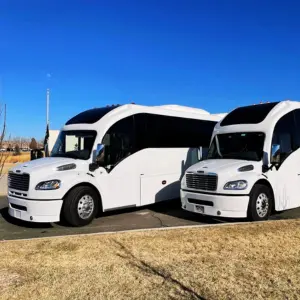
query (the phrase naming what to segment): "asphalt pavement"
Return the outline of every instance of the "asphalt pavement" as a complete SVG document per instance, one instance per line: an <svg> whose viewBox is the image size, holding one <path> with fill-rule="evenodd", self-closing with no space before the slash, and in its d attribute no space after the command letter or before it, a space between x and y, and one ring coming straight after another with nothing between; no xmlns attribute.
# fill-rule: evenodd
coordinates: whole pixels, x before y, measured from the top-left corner
<svg viewBox="0 0 300 300"><path fill-rule="evenodd" d="M77 228L70 227L65 224L53 223L49 224L25 222L12 218L8 215L7 200L5 196L0 196L0 240L22 239L52 236L56 236L80 234L104 232L113 232L136 229L156 228L178 226L183 226L212 224L228 222L243 222L246 220L219 219L207 217L192 213L182 210L180 206L180 200L159 203L146 207L133 209L121 210L104 214L97 218L88 226ZM300 218L300 208L272 216L272 219L281 219Z"/></svg>

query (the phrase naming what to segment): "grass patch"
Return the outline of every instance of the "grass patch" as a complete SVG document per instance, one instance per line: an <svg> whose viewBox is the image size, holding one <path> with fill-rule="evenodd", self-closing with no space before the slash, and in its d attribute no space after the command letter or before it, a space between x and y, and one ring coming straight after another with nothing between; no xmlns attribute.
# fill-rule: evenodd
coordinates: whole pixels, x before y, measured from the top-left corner
<svg viewBox="0 0 300 300"><path fill-rule="evenodd" d="M9 170L17 164L22 163L29 161L30 161L30 153L26 152L25 152L15 156L11 153L7 153L3 154L6 155L5 164L4 162L3 170L2 174L7 174Z"/></svg>
<svg viewBox="0 0 300 300"><path fill-rule="evenodd" d="M2 174L7 174L10 169L16 165L17 164L9 163L5 163L2 171Z"/></svg>
<svg viewBox="0 0 300 300"><path fill-rule="evenodd" d="M21 163L26 162L30 160L30 152L24 152L19 155L13 155L13 153L6 153L4 154L8 156L7 159L4 161L7 163Z"/></svg>
<svg viewBox="0 0 300 300"><path fill-rule="evenodd" d="M124 233L109 235L70 237L25 241L12 241L0 243L1 258L0 263L0 274L7 272L7 278L14 277L8 282L0 283L0 299L203 299L297 299L300 293L300 220L287 220L263 223L234 225L217 227L196 228L146 232Z"/></svg>

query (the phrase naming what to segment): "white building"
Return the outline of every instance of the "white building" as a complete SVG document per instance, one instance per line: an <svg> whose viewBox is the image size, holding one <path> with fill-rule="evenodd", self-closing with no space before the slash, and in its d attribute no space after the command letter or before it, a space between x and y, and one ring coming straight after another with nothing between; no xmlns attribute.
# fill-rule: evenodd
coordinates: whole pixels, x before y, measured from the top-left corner
<svg viewBox="0 0 300 300"><path fill-rule="evenodd" d="M49 130L49 135L48 144L49 154L51 154L51 152L55 143L57 138L60 131L58 130Z"/></svg>

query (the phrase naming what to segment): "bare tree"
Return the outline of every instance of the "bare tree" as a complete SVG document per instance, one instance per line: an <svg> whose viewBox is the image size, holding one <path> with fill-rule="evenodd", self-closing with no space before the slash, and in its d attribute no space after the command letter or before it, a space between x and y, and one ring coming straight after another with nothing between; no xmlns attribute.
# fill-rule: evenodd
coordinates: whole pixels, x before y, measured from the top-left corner
<svg viewBox="0 0 300 300"><path fill-rule="evenodd" d="M12 155L17 156L21 154L20 146L17 144L14 149L14 154Z"/></svg>
<svg viewBox="0 0 300 300"><path fill-rule="evenodd" d="M6 131L6 105L4 105L4 109L1 109L0 112L0 117L3 117L3 124L2 129L0 133L0 149L2 150ZM0 153L0 179L3 175L3 172L4 166L9 154L5 153L6 152L2 151Z"/></svg>

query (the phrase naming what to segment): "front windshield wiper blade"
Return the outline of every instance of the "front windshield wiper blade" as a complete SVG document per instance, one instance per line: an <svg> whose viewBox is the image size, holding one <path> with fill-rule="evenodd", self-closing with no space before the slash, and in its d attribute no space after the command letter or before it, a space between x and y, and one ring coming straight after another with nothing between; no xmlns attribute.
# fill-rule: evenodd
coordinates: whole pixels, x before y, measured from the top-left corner
<svg viewBox="0 0 300 300"><path fill-rule="evenodd" d="M237 154L225 154L224 153L223 158L232 159L241 160L252 161L256 161L255 159L247 157L241 156L240 156Z"/></svg>
<svg viewBox="0 0 300 300"><path fill-rule="evenodd" d="M52 154L51 157L59 157L66 158L79 159L78 156L64 153L59 153L61 154Z"/></svg>

